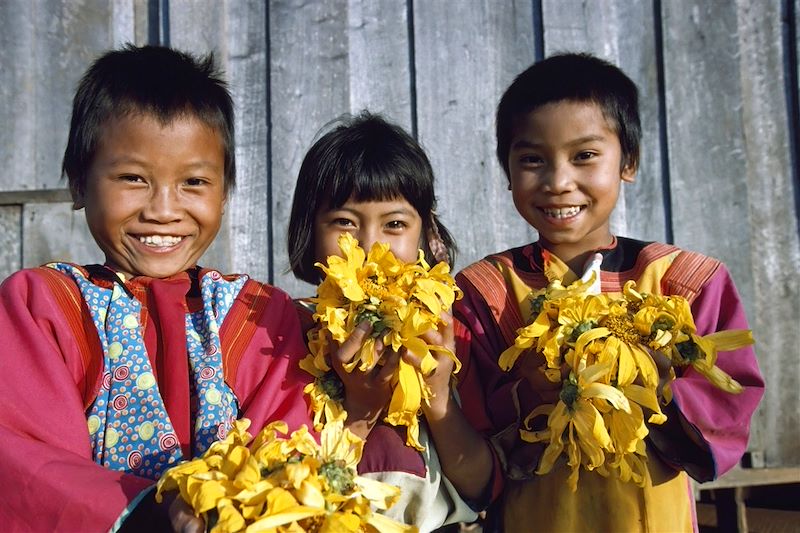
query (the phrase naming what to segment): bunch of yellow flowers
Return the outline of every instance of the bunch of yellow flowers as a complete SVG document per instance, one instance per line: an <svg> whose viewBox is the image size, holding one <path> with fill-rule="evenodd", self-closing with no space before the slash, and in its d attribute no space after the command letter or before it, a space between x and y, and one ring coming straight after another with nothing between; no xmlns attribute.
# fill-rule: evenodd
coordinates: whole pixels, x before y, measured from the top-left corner
<svg viewBox="0 0 800 533"><path fill-rule="evenodd" d="M365 370L375 365L375 343L380 338L382 345L395 351L405 348L422 360L419 369L401 358L393 382L393 391L385 421L393 425L407 426L407 444L420 450L418 416L422 403L430 401L431 391L423 379L438 366L432 352L444 353L454 360L456 373L460 367L458 359L447 347L429 344L420 336L443 325L442 312L447 311L461 294L450 274L449 265L442 262L431 268L426 262L421 249L416 263L400 262L385 243L375 243L367 255L352 235L345 233L337 240L343 256L328 256L326 265L315 263L326 275L318 290L313 317L318 326L308 333L310 353L300 366L317 378L306 390L312 401L316 427L345 415L341 406L341 389L329 365L330 342L343 343L362 321L367 320L372 324L372 332L354 359L344 369L349 372L355 367Z"/></svg>
<svg viewBox="0 0 800 533"><path fill-rule="evenodd" d="M595 281L593 277L565 287L557 280L530 295L533 322L517 331L515 343L501 354L498 363L503 370L510 370L522 353L531 350L542 359L541 370L552 383L562 382L558 403L541 405L528 415L520 432L523 441L548 443L535 473L542 475L549 473L559 456L564 453L572 470L568 480L572 489L577 489L579 467L644 485L646 473L645 438L649 432L644 419L643 407L651 411L648 422L660 425L666 421L659 402L659 373L652 354L658 352L671 362L668 381L661 392L661 399L665 404L672 400L669 383L675 376L674 368L690 366L719 388L730 393L741 393L742 386L716 366L717 352L733 350L753 343L751 330L730 330L699 337L687 300L679 296L664 296L637 292L633 281L626 282L621 298L588 292ZM529 431L531 419L548 416L546 430ZM568 373L562 381L562 372Z"/></svg>
<svg viewBox="0 0 800 533"><path fill-rule="evenodd" d="M242 419L237 421L225 439L214 443L201 458L180 463L167 471L158 482L156 500L160 502L165 491L177 490L198 516L204 517L211 533L255 532L289 533L312 532L414 532L417 528L403 525L373 512L372 507L383 510L394 504L401 494L399 488L356 475L356 466L363 450L363 441L344 428L341 419L327 424L323 430L318 444L305 426L286 437L287 425L281 421L269 424L254 439L247 431L251 421Z"/></svg>

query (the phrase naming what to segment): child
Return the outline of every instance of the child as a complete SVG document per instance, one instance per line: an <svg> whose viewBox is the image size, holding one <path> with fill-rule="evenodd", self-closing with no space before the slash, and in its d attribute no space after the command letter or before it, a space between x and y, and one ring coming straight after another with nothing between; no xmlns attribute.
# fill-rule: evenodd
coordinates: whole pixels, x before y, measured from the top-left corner
<svg viewBox="0 0 800 533"><path fill-rule="evenodd" d="M306 350L291 300L283 292L240 275L224 276L196 265L219 229L225 202L235 183L233 103L210 58L202 60L165 48L128 46L100 57L83 76L74 100L72 121L63 166L76 208L85 208L89 229L105 255L105 265L80 266L61 262L15 273L0 286L0 329L3 333L0 391L0 478L4 486L0 517L4 530L62 531L167 530L184 526L205 529L178 498L173 506L154 503L153 484L170 465L200 454L215 440L224 437L235 418L251 418L251 433L273 420L284 419L292 429L311 424L302 391L308 379L297 367Z"/></svg>
<svg viewBox="0 0 800 533"><path fill-rule="evenodd" d="M514 342L516 330L531 321L528 292L547 286L546 272L569 284L582 275L597 253L601 254L600 281L603 293L621 293L626 280L635 280L639 291L683 296L690 300L699 335L727 329L748 328L743 310L727 269L718 261L665 244L643 242L611 235L608 221L617 199L621 182L633 182L638 165L640 129L636 86L620 69L589 55L569 54L548 58L521 73L503 95L497 111L497 156L508 178L516 210L539 234L538 242L492 255L464 269L456 278L465 295L454 312L470 329L472 356L481 367L489 408L505 457L508 477L501 516L503 531L633 531L685 531L697 527L687 473L701 482L717 477L735 465L746 448L750 418L763 392L763 383L752 348L720 353L717 364L745 387L739 396L719 391L694 371L688 369L671 384L675 400L664 409L669 421L662 426L648 424L647 456L650 479L645 488L581 469L576 493L566 484L570 469L563 457L547 475L534 475L543 446L522 442L519 437L520 421L538 405L556 403L561 385L546 381L528 354L527 364L506 373L499 370L497 357ZM670 366L660 364L663 381Z"/></svg>
<svg viewBox="0 0 800 533"><path fill-rule="evenodd" d="M453 239L435 215L434 175L424 150L403 129L365 112L327 132L308 151L300 169L289 226L289 253L292 270L299 279L315 284L322 282L320 269L313 265L341 252L336 241L343 232L351 232L366 251L376 242L389 243L397 259L414 263L421 248L430 264L449 260L454 251ZM350 429L367 440L358 472L402 487L401 501L388 510L387 515L426 531L462 520L473 520L476 514L499 490L500 470L489 447L473 428L488 428L475 370L466 359L456 377L461 408L449 390L453 363L447 356L438 358L439 366L427 382L435 395L430 406L421 407L428 426L421 425L420 440L427 449L423 454L405 444L404 432L382 421L382 413L391 395L391 380L399 355L385 349L382 363L365 372L342 370L342 365L352 359L370 331L365 321L333 355L331 363L344 385L344 404ZM450 316L446 316L447 328L441 332L432 331L425 337L429 344L447 345L456 354L454 336L459 329ZM305 301L304 321L310 329L313 307ZM403 354L411 362L413 354Z"/></svg>

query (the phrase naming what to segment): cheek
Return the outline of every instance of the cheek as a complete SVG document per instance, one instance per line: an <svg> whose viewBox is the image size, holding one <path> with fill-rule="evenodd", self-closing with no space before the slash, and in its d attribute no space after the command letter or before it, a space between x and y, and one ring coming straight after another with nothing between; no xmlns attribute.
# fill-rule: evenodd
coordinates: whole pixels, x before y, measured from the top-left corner
<svg viewBox="0 0 800 533"><path fill-rule="evenodd" d="M337 240L340 233L326 232L317 232L315 239L315 261L325 263L329 256L340 256L341 254Z"/></svg>

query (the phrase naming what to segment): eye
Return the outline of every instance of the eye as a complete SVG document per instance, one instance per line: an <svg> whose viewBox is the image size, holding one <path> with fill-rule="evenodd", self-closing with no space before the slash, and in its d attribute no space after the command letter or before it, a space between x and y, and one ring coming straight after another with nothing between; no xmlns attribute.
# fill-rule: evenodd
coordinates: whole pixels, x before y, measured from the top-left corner
<svg viewBox="0 0 800 533"><path fill-rule="evenodd" d="M335 226L342 228L351 228L356 226L353 221L349 219L340 217L333 219L331 223Z"/></svg>
<svg viewBox="0 0 800 533"><path fill-rule="evenodd" d="M194 187L201 186L207 183L208 183L205 179L197 177L190 177L192 178L188 178L185 182L187 186Z"/></svg>
<svg viewBox="0 0 800 533"><path fill-rule="evenodd" d="M122 175L117 178L121 181L129 183L143 183L144 179L140 176L134 175Z"/></svg>
<svg viewBox="0 0 800 533"><path fill-rule="evenodd" d="M401 231L407 228L408 224L404 221L400 220L392 220L385 224L386 228L392 231Z"/></svg>
<svg viewBox="0 0 800 533"><path fill-rule="evenodd" d="M519 162L524 166L538 166L543 164L543 160L540 156L533 154L522 155L519 159Z"/></svg>
<svg viewBox="0 0 800 533"><path fill-rule="evenodd" d="M580 161L586 161L591 159L597 156L597 153L590 151L581 151L575 156L575 160Z"/></svg>

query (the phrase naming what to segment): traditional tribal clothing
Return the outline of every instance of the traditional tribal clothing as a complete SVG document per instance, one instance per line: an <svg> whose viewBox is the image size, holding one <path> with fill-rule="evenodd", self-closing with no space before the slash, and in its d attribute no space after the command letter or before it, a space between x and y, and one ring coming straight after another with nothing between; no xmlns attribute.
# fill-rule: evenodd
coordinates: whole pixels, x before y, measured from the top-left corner
<svg viewBox="0 0 800 533"><path fill-rule="evenodd" d="M711 480L733 467L746 449L751 416L762 395L764 386L753 350L749 347L729 352L720 352L717 365L742 384L745 390L737 396L719 390L690 368L671 384L674 401L667 427L650 426L651 436L647 441L648 466L651 479L645 488L582 469L576 493L571 491L566 481L571 469L561 457L549 475L533 476L538 458L534 446L519 440L520 420L543 401L515 371L505 373L498 368L498 356L515 341L516 330L532 321L527 295L548 285L548 275L558 277L566 286L580 276L537 243L492 255L466 268L455 278L466 296L456 304L455 314L470 330L471 355L483 379L488 408L495 425L496 445L504 456L508 477L501 513L503 531L686 531L697 527L687 473L699 481ZM690 301L699 336L722 330L748 328L744 312L729 274L721 262L668 245L618 238L608 249L598 250L603 256L600 280L602 292L620 295L625 281L636 280L638 291L667 295L681 295ZM704 445L696 446L682 428L681 417Z"/></svg>
<svg viewBox="0 0 800 533"><path fill-rule="evenodd" d="M306 351L291 302L283 292L240 276L222 276L218 272L194 269L167 279L135 278L126 280L106 267L53 264L46 268L22 270L8 278L0 288L0 327L4 342L0 358L4 374L0 383L0 479L4 483L0 520L6 530L63 531L107 531L171 463L200 454L216 439L224 436L235 418L251 418L254 433L270 421L284 419L292 430L310 422L302 391L309 378L296 366Z"/></svg>

